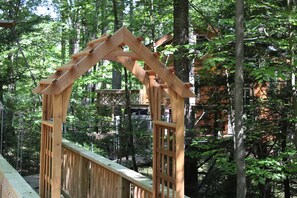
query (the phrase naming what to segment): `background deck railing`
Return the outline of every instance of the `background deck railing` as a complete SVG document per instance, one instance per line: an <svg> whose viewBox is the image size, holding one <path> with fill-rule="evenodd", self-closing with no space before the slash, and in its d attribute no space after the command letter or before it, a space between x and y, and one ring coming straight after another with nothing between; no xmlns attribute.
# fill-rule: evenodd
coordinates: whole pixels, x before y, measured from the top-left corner
<svg viewBox="0 0 297 198"><path fill-rule="evenodd" d="M3 198L39 198L38 194L32 189L29 185L15 169L0 155L0 197Z"/></svg>
<svg viewBox="0 0 297 198"><path fill-rule="evenodd" d="M125 198L131 197L144 198L152 198L152 180L151 180L140 174L121 165L111 161L101 156L88 151L77 145L64 139L63 142L62 155L63 159L62 168L62 194L66 197L72 197L89 198L96 197Z"/></svg>

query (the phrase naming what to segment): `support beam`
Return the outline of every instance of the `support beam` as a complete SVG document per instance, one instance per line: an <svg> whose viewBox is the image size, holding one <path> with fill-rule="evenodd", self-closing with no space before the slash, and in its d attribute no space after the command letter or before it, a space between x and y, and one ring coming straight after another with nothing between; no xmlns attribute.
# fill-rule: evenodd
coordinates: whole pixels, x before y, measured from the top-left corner
<svg viewBox="0 0 297 198"><path fill-rule="evenodd" d="M146 86L148 86L148 81L149 77L144 69L135 61L131 59L123 57L117 57L116 60L127 68L138 80Z"/></svg>
<svg viewBox="0 0 297 198"><path fill-rule="evenodd" d="M63 106L63 94L60 94L53 96L53 122L54 128L53 126L52 143L52 154L51 173L52 177L51 190L51 197L60 197L61 189L61 165L62 139L62 127L63 111L61 107Z"/></svg>
<svg viewBox="0 0 297 198"><path fill-rule="evenodd" d="M184 98L180 97L177 93L176 98L175 106L176 110L175 109L176 116L175 114L176 120L176 197L179 198L183 198L184 196L184 134L185 130L184 125Z"/></svg>
<svg viewBox="0 0 297 198"><path fill-rule="evenodd" d="M67 112L70 100L70 98L72 91L73 84L70 85L70 86L63 91L63 100L62 109L63 109L62 116L62 122L64 123L66 122Z"/></svg>

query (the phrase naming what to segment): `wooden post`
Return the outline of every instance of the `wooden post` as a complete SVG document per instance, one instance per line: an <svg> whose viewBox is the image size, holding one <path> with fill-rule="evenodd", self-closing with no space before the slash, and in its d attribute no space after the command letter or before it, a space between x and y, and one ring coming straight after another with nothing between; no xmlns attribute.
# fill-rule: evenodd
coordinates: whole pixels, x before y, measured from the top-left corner
<svg viewBox="0 0 297 198"><path fill-rule="evenodd" d="M81 198L87 198L88 193L89 181L89 173L90 165L89 161L82 156L80 156L79 169L79 178L78 176L79 182L78 190L79 196Z"/></svg>
<svg viewBox="0 0 297 198"><path fill-rule="evenodd" d="M129 197L130 189L130 182L128 180L121 176L118 177L117 186L115 187L118 192L117 191L118 196L116 197L123 198Z"/></svg>
<svg viewBox="0 0 297 198"><path fill-rule="evenodd" d="M154 87L155 81L154 77L150 77L149 98L150 108L152 112L151 113L152 116L154 121L160 120L161 118L161 87ZM159 196L158 194L160 186L159 175L158 168L158 164L159 156L157 152L158 148L157 146L158 144L158 130L156 126L154 124L153 129L153 196L154 198Z"/></svg>
<svg viewBox="0 0 297 198"><path fill-rule="evenodd" d="M176 110L175 108L176 114L176 163L176 197L179 198L183 198L184 196L184 98L180 97L177 93L176 95Z"/></svg>
<svg viewBox="0 0 297 198"><path fill-rule="evenodd" d="M53 124L52 145L52 156L51 170L52 174L51 193L51 197L56 198L60 197L61 189L61 157L62 137L62 128L63 110L62 105L63 107L63 93L56 95L54 95L53 102Z"/></svg>
<svg viewBox="0 0 297 198"><path fill-rule="evenodd" d="M40 144L41 142L40 151L40 172L39 187L39 191L40 197L49 197L50 195L50 181L51 179L49 175L50 171L49 172L51 157L50 153L51 153L50 147L51 149L51 139L52 127L49 123L50 120L52 116L53 110L53 96L51 95L43 95L42 110L42 118L41 135Z"/></svg>

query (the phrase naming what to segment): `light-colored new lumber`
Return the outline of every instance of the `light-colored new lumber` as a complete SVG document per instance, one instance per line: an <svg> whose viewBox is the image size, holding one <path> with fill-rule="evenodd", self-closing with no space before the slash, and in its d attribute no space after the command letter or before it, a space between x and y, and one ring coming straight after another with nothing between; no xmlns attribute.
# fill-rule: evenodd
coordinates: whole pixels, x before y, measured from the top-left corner
<svg viewBox="0 0 297 198"><path fill-rule="evenodd" d="M139 56L144 60L147 65L159 75L161 79L165 81L168 85L170 87L180 95L185 98L191 97L195 97L195 94L191 91L189 89L185 89L183 82L168 70L162 62L157 58L156 58L150 50L140 42L137 39L129 30L125 28L124 31L124 43L129 46L129 49L136 53Z"/></svg>
<svg viewBox="0 0 297 198"><path fill-rule="evenodd" d="M62 121L65 122L66 122L67 112L70 100L70 98L72 91L73 84L72 84L62 92L63 94L62 112Z"/></svg>
<svg viewBox="0 0 297 198"><path fill-rule="evenodd" d="M145 70L147 74L151 76L152 75L156 75L156 72L153 70Z"/></svg>
<svg viewBox="0 0 297 198"><path fill-rule="evenodd" d="M90 52L91 54L93 50L91 49L86 49L88 50L84 50L76 53L71 56L71 58L76 59L82 56L85 56L90 54Z"/></svg>
<svg viewBox="0 0 297 198"><path fill-rule="evenodd" d="M169 68L168 66L169 71L173 73L175 72L175 70L174 66L170 66Z"/></svg>
<svg viewBox="0 0 297 198"><path fill-rule="evenodd" d="M178 95L177 94L175 103L176 107L175 113L176 113L176 123L176 194L177 198L181 198L184 197L184 135L185 131L184 124L184 99Z"/></svg>
<svg viewBox="0 0 297 198"><path fill-rule="evenodd" d="M153 52L153 55L157 58L159 59L160 57L160 53L158 52Z"/></svg>
<svg viewBox="0 0 297 198"><path fill-rule="evenodd" d="M138 39L137 40L141 42L142 41L144 41L144 38L140 36L136 38Z"/></svg>
<svg viewBox="0 0 297 198"><path fill-rule="evenodd" d="M168 85L166 84L160 84L160 85L163 89L167 89L168 87Z"/></svg>
<svg viewBox="0 0 297 198"><path fill-rule="evenodd" d="M17 171L4 159L2 155L0 155L0 174L1 184L0 193L0 197L7 198L5 197L26 198L36 198L40 197L38 195L29 185Z"/></svg>
<svg viewBox="0 0 297 198"><path fill-rule="evenodd" d="M190 88L194 86L190 83L188 82L187 82L185 83L184 84L186 88Z"/></svg>
<svg viewBox="0 0 297 198"><path fill-rule="evenodd" d="M146 86L148 86L148 76L144 69L135 61L131 59L123 57L117 57L117 61L124 65L136 78Z"/></svg>
<svg viewBox="0 0 297 198"><path fill-rule="evenodd" d="M105 35L104 35L97 39L91 41L86 44L89 46L90 46L104 41L110 38L112 36L109 34Z"/></svg>
<svg viewBox="0 0 297 198"><path fill-rule="evenodd" d="M162 45L167 42L172 40L173 38L174 37L170 34L168 34L164 36L157 41L155 42L154 47L156 48Z"/></svg>
<svg viewBox="0 0 297 198"><path fill-rule="evenodd" d="M51 167L52 182L51 185L51 197L60 197L61 191L61 155L62 149L61 151L62 145L62 119L63 111L62 113L63 98L62 94L58 94L53 97L53 125L52 150L52 154L54 157L52 158Z"/></svg>
<svg viewBox="0 0 297 198"><path fill-rule="evenodd" d="M42 94L42 92L44 88L45 85L42 85L40 84L31 91L34 93ZM48 77L48 79L56 79L64 73L64 71L58 71Z"/></svg>
<svg viewBox="0 0 297 198"><path fill-rule="evenodd" d="M119 164L101 156L90 151L88 151L81 147L65 139L63 139L63 148L64 148L73 152L83 157L91 162L96 164L101 167L128 180L132 183L140 187L149 192L153 191L152 190L151 180L140 174Z"/></svg>
<svg viewBox="0 0 297 198"><path fill-rule="evenodd" d="M166 127L171 128L176 128L176 124L174 123L165 122L165 121L156 120L152 122L157 125Z"/></svg>
<svg viewBox="0 0 297 198"><path fill-rule="evenodd" d="M53 121L48 120L44 120L43 119L42 124L48 126L49 127L53 127Z"/></svg>
<svg viewBox="0 0 297 198"><path fill-rule="evenodd" d="M57 79L51 78L49 79L44 79L40 80L39 84L43 85L47 85L52 84L55 82L56 82Z"/></svg>
<svg viewBox="0 0 297 198"><path fill-rule="evenodd" d="M41 93L43 89L42 86L38 85L40 86L35 87L32 91L32 93L39 94Z"/></svg>
<svg viewBox="0 0 297 198"><path fill-rule="evenodd" d="M134 60L140 60L140 57L135 54L134 52L130 52L130 51L128 52L120 50L115 50L108 54L108 56L112 57L116 57L120 56L132 58L130 59Z"/></svg>
<svg viewBox="0 0 297 198"><path fill-rule="evenodd" d="M51 85L44 89L42 93L45 94L56 94L60 93L71 84L75 81L74 80L78 78L84 74L100 60L101 60L109 53L118 47L123 41L123 28L119 30L111 37L105 42L101 43L101 44L94 48L93 52L88 56L78 61L73 69L68 71L60 77L54 85Z"/></svg>
<svg viewBox="0 0 297 198"><path fill-rule="evenodd" d="M56 71L60 71L69 70L73 67L74 63L68 63L66 64L56 68Z"/></svg>

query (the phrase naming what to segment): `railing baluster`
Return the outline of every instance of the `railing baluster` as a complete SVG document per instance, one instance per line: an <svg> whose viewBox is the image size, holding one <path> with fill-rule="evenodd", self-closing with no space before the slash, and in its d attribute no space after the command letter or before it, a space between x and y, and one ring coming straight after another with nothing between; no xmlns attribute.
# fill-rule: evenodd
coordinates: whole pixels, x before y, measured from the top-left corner
<svg viewBox="0 0 297 198"><path fill-rule="evenodd" d="M69 193L65 196L71 197L92 198L99 197L122 198L130 198L130 194L131 192L134 198L153 198L152 180L145 177L140 174L121 165L111 161L99 155L97 155L78 146L66 140L63 140L63 161L62 165L63 179L69 181L62 181L63 185L61 190L65 193ZM162 178L162 181L166 183L167 187L162 190L168 195L165 197L170 197L168 190L172 191L168 181ZM72 190L78 190L79 196L74 195ZM71 163L67 162L71 159L73 159ZM166 135L170 135L168 131ZM132 188L130 190L130 184Z"/></svg>

